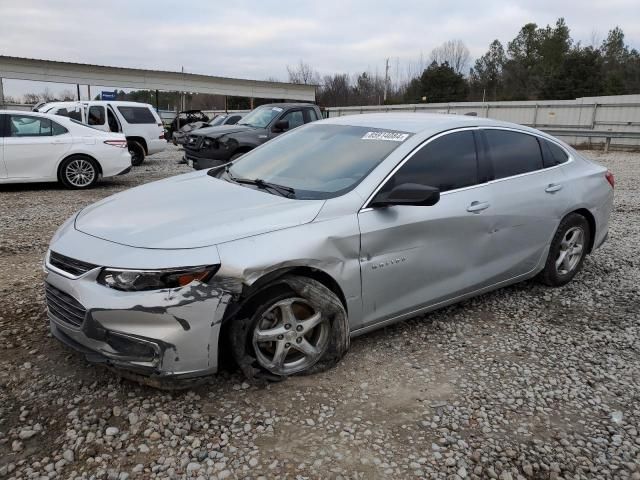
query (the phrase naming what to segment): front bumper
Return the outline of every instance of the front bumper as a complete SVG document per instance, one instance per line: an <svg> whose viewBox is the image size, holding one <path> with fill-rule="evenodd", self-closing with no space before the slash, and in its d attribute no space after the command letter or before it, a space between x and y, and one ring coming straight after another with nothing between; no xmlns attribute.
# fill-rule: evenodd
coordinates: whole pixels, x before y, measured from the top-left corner
<svg viewBox="0 0 640 480"><path fill-rule="evenodd" d="M84 354L89 361L108 365L146 376L180 378L192 378L216 373L218 365L218 343L221 326L227 307L234 296L234 282L214 278L207 283L194 282L186 287L144 292L122 292L100 285L96 280L101 268L95 268L76 278L50 264L47 257L45 262L48 314L52 335L70 347Z"/></svg>

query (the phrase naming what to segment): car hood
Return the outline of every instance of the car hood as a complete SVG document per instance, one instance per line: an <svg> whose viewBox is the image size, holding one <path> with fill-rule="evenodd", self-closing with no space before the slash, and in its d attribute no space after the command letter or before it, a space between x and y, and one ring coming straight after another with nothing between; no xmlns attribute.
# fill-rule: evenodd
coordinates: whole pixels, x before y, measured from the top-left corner
<svg viewBox="0 0 640 480"><path fill-rule="evenodd" d="M184 249L210 246L238 239L304 224L312 221L318 214L324 202L320 200L294 200L274 195L253 188L232 183L209 176L204 171L186 174L134 188L99 201L81 211L75 219L75 228L86 234L113 242L134 247L158 249Z"/></svg>
<svg viewBox="0 0 640 480"><path fill-rule="evenodd" d="M235 124L236 125L222 125L218 126L201 128L196 131L190 132L194 135L206 136L212 138L218 138L224 135L233 134L243 132L256 130L256 128L248 126Z"/></svg>

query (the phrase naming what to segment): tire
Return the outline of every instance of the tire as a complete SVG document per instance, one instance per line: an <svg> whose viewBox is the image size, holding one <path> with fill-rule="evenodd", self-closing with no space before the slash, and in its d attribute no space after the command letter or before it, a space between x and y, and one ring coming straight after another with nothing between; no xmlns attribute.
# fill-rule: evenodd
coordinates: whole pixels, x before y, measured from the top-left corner
<svg viewBox="0 0 640 480"><path fill-rule="evenodd" d="M551 242L549 252L545 266L539 276L540 281L549 286L556 287L563 286L573 279L582 267L589 246L592 233L588 222L581 214L571 213L562 220Z"/></svg>
<svg viewBox="0 0 640 480"><path fill-rule="evenodd" d="M64 160L60 166L59 171L59 181L66 187L72 189L85 189L92 188L98 182L100 175L100 171L96 161L86 156L74 155Z"/></svg>
<svg viewBox="0 0 640 480"><path fill-rule="evenodd" d="M249 380L280 380L290 375L313 374L329 369L339 362L348 350L350 340L347 316L342 303L335 293L316 280L298 276L285 276L253 297L241 310L237 316L229 320L228 337L234 359Z"/></svg>
<svg viewBox="0 0 640 480"><path fill-rule="evenodd" d="M141 165L144 161L145 157L145 150L141 143L136 141L130 140L127 142L128 146L129 152L131 156L131 160L132 166L137 166Z"/></svg>

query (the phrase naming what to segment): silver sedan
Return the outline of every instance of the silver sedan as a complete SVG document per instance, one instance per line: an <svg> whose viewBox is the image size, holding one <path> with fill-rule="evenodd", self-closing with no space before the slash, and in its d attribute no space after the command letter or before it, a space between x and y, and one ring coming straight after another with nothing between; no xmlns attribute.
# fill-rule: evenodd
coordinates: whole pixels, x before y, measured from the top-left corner
<svg viewBox="0 0 640 480"><path fill-rule="evenodd" d="M470 117L418 114L370 114L327 119L295 129L224 166L154 182L105 199L78 212L56 232L46 258L46 291L51 331L60 340L85 354L89 360L118 367L124 372L165 380L190 381L216 372L222 356L232 357L248 377L271 378L320 371L337 363L349 349L350 337L535 276L552 288L567 284L579 271L586 256L602 244L607 236L614 182L612 174L562 142L539 131L513 124Z"/></svg>

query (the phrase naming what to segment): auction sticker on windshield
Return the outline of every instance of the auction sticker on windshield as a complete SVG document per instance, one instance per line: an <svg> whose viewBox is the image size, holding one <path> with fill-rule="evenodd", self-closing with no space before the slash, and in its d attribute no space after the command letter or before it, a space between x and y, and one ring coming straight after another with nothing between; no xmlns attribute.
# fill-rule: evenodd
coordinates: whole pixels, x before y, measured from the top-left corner
<svg viewBox="0 0 640 480"><path fill-rule="evenodd" d="M375 131L370 131L365 134L362 138L364 140L382 140L391 141L402 142L408 138L410 134L399 133L395 132Z"/></svg>

